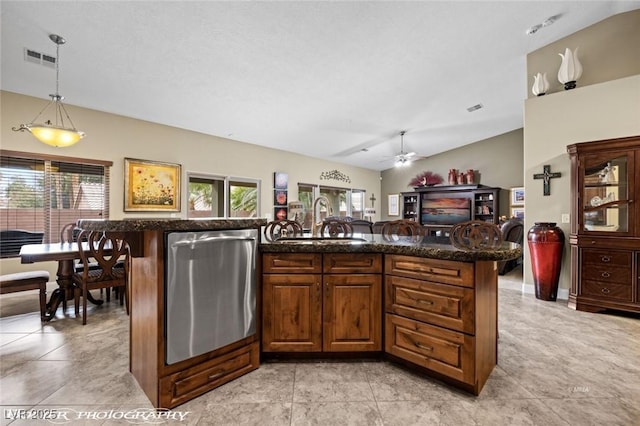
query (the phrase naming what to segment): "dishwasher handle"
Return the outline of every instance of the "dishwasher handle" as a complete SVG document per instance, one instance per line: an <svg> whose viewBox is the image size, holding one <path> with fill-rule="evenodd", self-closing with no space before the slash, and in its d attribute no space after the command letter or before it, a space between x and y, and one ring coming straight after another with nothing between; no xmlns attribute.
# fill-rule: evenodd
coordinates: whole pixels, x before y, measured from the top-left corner
<svg viewBox="0 0 640 426"><path fill-rule="evenodd" d="M240 241L256 241L256 237L248 237L226 236L213 236L200 239L186 240L179 241L172 243L172 246L176 246L195 245L205 243L217 242Z"/></svg>

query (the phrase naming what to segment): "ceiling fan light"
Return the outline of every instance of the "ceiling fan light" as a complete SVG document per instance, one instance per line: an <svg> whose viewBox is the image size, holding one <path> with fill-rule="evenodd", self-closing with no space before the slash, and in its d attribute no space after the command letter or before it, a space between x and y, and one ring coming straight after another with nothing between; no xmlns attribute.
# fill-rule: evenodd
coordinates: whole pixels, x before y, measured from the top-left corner
<svg viewBox="0 0 640 426"><path fill-rule="evenodd" d="M407 158L401 157L402 158L398 158L395 163L395 167L404 167L409 165L409 162Z"/></svg>

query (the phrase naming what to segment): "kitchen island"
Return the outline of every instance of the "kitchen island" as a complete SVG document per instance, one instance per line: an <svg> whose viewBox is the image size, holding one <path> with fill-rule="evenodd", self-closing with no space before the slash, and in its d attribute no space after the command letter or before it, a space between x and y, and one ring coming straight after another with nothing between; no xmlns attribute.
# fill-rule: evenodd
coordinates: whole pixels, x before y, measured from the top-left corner
<svg viewBox="0 0 640 426"><path fill-rule="evenodd" d="M448 238L428 237L418 243L409 238L391 241L381 235L363 235L362 238L328 240L304 238L262 243L262 356L283 358L305 356L332 357L343 355L368 356L383 356L412 367L474 394L479 394L497 362L497 261L520 257L521 249L518 244L504 243L495 249L461 250L450 245Z"/></svg>
<svg viewBox="0 0 640 426"><path fill-rule="evenodd" d="M388 242L378 234L350 240L315 240L307 238L275 242L261 241L257 259L259 290L257 297L261 313L257 334L218 350L170 365L165 363L165 232L261 228L267 223L265 219L175 220L134 220L116 221L80 220L77 225L84 229L121 233L132 245L130 370L155 407L172 408L258 367L260 357L298 355L326 357L338 354L384 356L415 368L478 395L497 362L497 261L515 258L521 255L520 245L505 242L498 249L469 251L456 249L445 239L430 237L419 243L407 241Z"/></svg>

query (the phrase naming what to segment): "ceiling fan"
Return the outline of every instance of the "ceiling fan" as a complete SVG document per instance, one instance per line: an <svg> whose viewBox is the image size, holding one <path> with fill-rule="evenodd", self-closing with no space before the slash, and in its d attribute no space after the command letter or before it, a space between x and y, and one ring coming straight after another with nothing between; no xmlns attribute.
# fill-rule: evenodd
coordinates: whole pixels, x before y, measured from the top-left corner
<svg viewBox="0 0 640 426"><path fill-rule="evenodd" d="M408 166L411 162L425 157L420 157L414 152L404 152L404 136L407 131L401 131L400 133L401 139L401 143L400 152L395 155L395 166L398 167Z"/></svg>

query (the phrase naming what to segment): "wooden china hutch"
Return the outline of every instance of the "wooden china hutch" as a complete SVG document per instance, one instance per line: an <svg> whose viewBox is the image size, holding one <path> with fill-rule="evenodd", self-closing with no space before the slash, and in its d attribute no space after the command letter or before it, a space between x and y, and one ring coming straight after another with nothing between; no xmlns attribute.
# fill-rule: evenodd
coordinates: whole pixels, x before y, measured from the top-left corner
<svg viewBox="0 0 640 426"><path fill-rule="evenodd" d="M640 136L574 144L567 147L571 162L572 217L570 238L571 254L571 287L569 297L569 306L574 309L594 312L610 309L640 313Z"/></svg>

